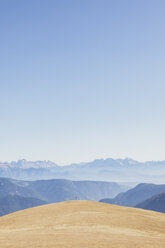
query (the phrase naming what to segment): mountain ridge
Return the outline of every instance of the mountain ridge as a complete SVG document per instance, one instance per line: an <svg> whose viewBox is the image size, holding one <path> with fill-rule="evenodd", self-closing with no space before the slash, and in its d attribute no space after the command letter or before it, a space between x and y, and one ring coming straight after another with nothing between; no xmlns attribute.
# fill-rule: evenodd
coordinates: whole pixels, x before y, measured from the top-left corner
<svg viewBox="0 0 165 248"><path fill-rule="evenodd" d="M139 184L133 188L129 189L128 191L119 193L116 197L109 199L101 199L100 202L108 203L110 204L114 204L122 206L134 207L135 205L139 204L144 201L155 195L165 192L165 184L158 184L160 185L152 184L143 183Z"/></svg>
<svg viewBox="0 0 165 248"><path fill-rule="evenodd" d="M125 186L116 183L110 182L88 181L73 181L65 179L55 179L32 181L25 181L6 178L0 178L0 214L6 214L13 211L20 210L22 205L22 208L30 207L33 202L37 205L41 205L43 202L52 203L70 200L80 199L83 200L93 200L97 201L101 198L105 196L114 196L125 189ZM36 204L33 199L37 199Z"/></svg>
<svg viewBox="0 0 165 248"><path fill-rule="evenodd" d="M30 180L51 179L55 178L58 179L62 178L66 179L75 180L110 181L121 182L133 182L133 181L138 183L142 182L153 183L165 183L164 175L165 173L165 161L157 161L139 162L135 160L129 158L123 159L116 159L109 158L105 159L98 159L93 161L80 163L76 164L76 163L64 166L60 166L53 162L49 161L28 161L24 159L16 162L0 162L0 176L23 180Z"/></svg>

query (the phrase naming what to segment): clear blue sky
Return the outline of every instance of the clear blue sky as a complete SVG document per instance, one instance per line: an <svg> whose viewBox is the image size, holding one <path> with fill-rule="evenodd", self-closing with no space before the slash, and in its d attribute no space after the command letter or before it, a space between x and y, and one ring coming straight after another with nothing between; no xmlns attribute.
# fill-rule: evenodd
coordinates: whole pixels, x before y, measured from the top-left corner
<svg viewBox="0 0 165 248"><path fill-rule="evenodd" d="M84 161L109 157L118 158L131 157L138 160L160 160L165 159L165 12L165 0L52 0L0 0L0 160L15 160L23 158L30 160L51 160L61 164Z"/></svg>

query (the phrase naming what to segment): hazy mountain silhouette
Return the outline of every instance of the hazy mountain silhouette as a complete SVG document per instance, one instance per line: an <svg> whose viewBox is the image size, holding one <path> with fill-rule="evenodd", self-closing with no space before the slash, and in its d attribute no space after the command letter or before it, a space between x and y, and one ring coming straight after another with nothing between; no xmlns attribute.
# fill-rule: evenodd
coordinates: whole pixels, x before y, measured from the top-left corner
<svg viewBox="0 0 165 248"><path fill-rule="evenodd" d="M4 197L0 197L0 216L11 213L16 211L41 205L48 203L39 199L29 197L25 197L17 195L8 195Z"/></svg>
<svg viewBox="0 0 165 248"><path fill-rule="evenodd" d="M52 179L54 178L59 179L61 178L73 180L86 180L105 181L128 182L144 182L161 183L165 183L164 175L165 173L165 161L158 161L146 162L142 163L131 159L115 159L110 158L106 159L98 159L91 162L67 165L68 166L60 166L50 161L38 161L34 162L25 160L25 159L15 162L7 163L9 162L0 163L0 176L7 177L24 180L31 180Z"/></svg>
<svg viewBox="0 0 165 248"><path fill-rule="evenodd" d="M144 209L156 211L165 213L165 193L160 193L162 194L155 195L152 197L136 205L135 207Z"/></svg>
<svg viewBox="0 0 165 248"><path fill-rule="evenodd" d="M78 200L93 200L97 201L101 198L106 197L111 197L116 195L125 189L125 186L115 183L108 182L86 181L74 181L63 179L42 180L34 181L24 181L6 178L0 178L0 203L2 208L0 208L0 215L26 208L43 204L44 203L53 203L62 201L73 200L77 199Z"/></svg>
<svg viewBox="0 0 165 248"><path fill-rule="evenodd" d="M115 197L111 199L101 199L100 202L102 202L119 205L124 206L134 206L157 194L164 192L165 192L165 184L163 185L159 185L142 183L131 189L123 193L120 193Z"/></svg>

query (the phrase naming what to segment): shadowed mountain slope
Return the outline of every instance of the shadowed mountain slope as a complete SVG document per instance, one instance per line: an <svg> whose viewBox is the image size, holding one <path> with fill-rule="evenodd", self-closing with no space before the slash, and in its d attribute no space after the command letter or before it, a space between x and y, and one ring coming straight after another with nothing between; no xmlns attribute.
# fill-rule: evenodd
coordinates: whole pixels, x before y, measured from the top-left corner
<svg viewBox="0 0 165 248"><path fill-rule="evenodd" d="M156 195L148 199L147 200L140 203L135 206L135 207L144 209L151 210L159 212L161 212L165 213L165 193L161 193L161 194Z"/></svg>
<svg viewBox="0 0 165 248"><path fill-rule="evenodd" d="M0 216L7 214L24 209L29 208L30 208L41 205L48 203L39 199L28 197L24 197L16 195L7 195L9 196L1 197L0 200Z"/></svg>
<svg viewBox="0 0 165 248"><path fill-rule="evenodd" d="M0 218L0 247L7 248L27 248L31 247L36 248L38 247L43 248L52 248L56 247L61 248L101 248L105 248L109 247L116 248L127 248L134 247L139 248L143 247L152 248L165 248L165 215L160 213L133 208L129 208L111 205L102 203L86 201L72 201L70 202L66 202L46 205L21 211L1 217Z"/></svg>
<svg viewBox="0 0 165 248"><path fill-rule="evenodd" d="M165 184L159 185L152 184L148 184L142 183L144 184L140 184L133 188L123 193L119 193L115 198L109 199L101 199L100 202L102 202L119 205L124 206L134 206L151 197L157 194L165 192Z"/></svg>
<svg viewBox="0 0 165 248"><path fill-rule="evenodd" d="M16 180L8 178L2 178L1 176L0 181L0 197L3 197L9 195L18 195L26 197L37 197L37 193L29 187L29 182L18 180Z"/></svg>

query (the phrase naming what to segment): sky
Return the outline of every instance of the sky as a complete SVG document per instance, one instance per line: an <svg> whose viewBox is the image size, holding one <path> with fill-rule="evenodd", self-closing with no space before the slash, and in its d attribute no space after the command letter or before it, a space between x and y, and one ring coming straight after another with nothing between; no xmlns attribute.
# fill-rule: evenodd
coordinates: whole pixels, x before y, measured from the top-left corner
<svg viewBox="0 0 165 248"><path fill-rule="evenodd" d="M129 157L140 161L153 160L165 160L165 28L165 0L159 0L64 0L0 0L0 161L10 161L24 158L28 160L51 160L59 164L67 164L76 162L89 161L99 158L122 158Z"/></svg>

